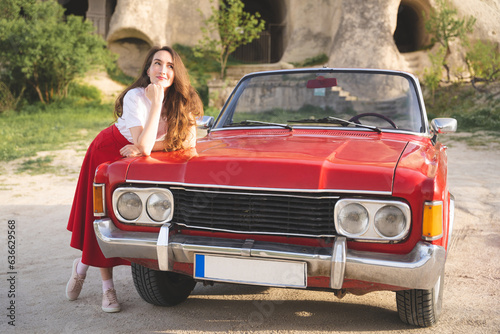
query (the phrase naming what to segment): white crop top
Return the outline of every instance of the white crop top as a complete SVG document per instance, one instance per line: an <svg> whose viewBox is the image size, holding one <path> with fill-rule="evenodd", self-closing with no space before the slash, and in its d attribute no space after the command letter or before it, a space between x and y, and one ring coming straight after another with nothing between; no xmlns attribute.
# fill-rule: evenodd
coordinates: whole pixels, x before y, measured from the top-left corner
<svg viewBox="0 0 500 334"><path fill-rule="evenodd" d="M117 121L115 124L122 135L131 143L133 143L133 139L129 129L132 127L140 126L144 127L151 107L151 101L145 96L145 88L139 87L127 92L123 100L123 114ZM160 120L156 140L158 141L163 140L167 130L167 125L164 120Z"/></svg>

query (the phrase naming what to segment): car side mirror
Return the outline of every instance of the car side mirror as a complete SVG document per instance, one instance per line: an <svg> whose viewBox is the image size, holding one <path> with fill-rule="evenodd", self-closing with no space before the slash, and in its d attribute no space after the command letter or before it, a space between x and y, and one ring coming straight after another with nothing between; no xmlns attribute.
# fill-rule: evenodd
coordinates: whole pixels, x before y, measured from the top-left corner
<svg viewBox="0 0 500 334"><path fill-rule="evenodd" d="M431 121L431 128L434 133L438 134L451 133L456 132L457 128L457 120L452 118L436 118Z"/></svg>
<svg viewBox="0 0 500 334"><path fill-rule="evenodd" d="M197 128L205 130L209 129L213 126L214 122L214 117L210 116L204 116L200 118L195 119L197 120L196 121Z"/></svg>

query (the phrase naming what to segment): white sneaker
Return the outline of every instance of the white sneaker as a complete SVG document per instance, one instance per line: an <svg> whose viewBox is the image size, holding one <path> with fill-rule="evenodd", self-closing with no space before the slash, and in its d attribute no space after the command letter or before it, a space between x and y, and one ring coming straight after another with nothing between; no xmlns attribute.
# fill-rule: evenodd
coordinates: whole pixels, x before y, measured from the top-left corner
<svg viewBox="0 0 500 334"><path fill-rule="evenodd" d="M66 288L66 296L68 300L72 301L77 299L80 293L86 276L79 275L77 272L77 266L80 260L81 259L75 259L73 263L72 270L72 274L69 281L68 282Z"/></svg>
<svg viewBox="0 0 500 334"><path fill-rule="evenodd" d="M118 312L121 310L120 304L118 302L115 289L109 289L103 293L102 304L102 310L105 312L111 313Z"/></svg>

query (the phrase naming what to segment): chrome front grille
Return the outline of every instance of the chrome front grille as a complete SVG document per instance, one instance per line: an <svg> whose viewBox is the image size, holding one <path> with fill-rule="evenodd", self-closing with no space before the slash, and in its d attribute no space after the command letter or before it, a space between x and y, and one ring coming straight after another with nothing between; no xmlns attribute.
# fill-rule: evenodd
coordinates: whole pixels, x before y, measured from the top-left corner
<svg viewBox="0 0 500 334"><path fill-rule="evenodd" d="M339 197L322 194L296 193L265 191L244 191L179 187L171 187L175 203L173 222L186 227L220 231L261 234L313 236L335 236L334 217L334 206Z"/></svg>

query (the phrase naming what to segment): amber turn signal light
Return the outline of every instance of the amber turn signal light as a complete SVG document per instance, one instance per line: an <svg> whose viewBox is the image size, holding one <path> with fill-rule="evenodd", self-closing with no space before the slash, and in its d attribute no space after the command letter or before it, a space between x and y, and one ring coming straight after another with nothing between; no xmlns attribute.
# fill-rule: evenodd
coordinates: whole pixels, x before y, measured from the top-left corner
<svg viewBox="0 0 500 334"><path fill-rule="evenodd" d="M443 202L439 201L434 202L425 202L424 207L423 218L422 231L422 235L424 239L430 241L440 239L443 235Z"/></svg>
<svg viewBox="0 0 500 334"><path fill-rule="evenodd" d="M104 184L98 184L94 183L93 186L93 198L94 216L104 216L105 214L105 204L104 200L105 198L104 194L105 186Z"/></svg>

